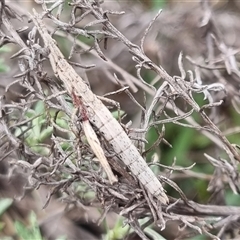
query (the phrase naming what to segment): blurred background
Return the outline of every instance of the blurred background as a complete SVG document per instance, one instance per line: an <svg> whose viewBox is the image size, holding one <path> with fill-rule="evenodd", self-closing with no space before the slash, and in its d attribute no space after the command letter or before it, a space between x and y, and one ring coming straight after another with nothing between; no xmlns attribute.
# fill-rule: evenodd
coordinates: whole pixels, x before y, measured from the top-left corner
<svg viewBox="0 0 240 240"><path fill-rule="evenodd" d="M203 84L220 83L226 85L226 91L214 94L214 101L224 100L223 104L218 108L208 112L209 116L233 144L240 145L239 128L240 124L239 115L239 75L235 72L229 72L222 59L218 48L209 50L208 33L211 29L211 24L203 25L206 12L203 1L162 1L150 0L114 1L104 1L103 7L115 11L125 11L123 15L111 15L110 19L114 26L135 44L139 45L145 30L158 11L163 9L159 17L153 25L145 40L144 48L147 56L155 63L162 66L171 76L179 76L178 56L181 52L192 60L206 66L216 66L220 69L217 74L211 67L201 68L201 79ZM99 225L97 225L103 211L99 208L88 206L77 206L71 209L67 209L66 204L59 200L60 191L53 196L47 207L43 208L49 194L49 188L42 186L35 190L27 190L28 173L23 171L16 171L12 174L8 159L5 154L6 142L2 134L1 142L2 156L0 164L0 239L6 240L19 239L88 239L119 240L127 236L129 240L141 239L126 227L122 227L124 219L115 214L110 212L106 214L106 219ZM204 153L225 158L226 154L205 136L193 129L180 126L173 123L165 124L165 138L170 145L161 143L157 148L147 154L148 161L157 158L164 165L171 166L175 160L177 166L188 167L195 163L194 167L188 171L174 173L170 176L178 185L189 199L203 204L230 205L238 206L240 202L240 196L233 194L231 189L225 187L225 179L204 156ZM122 43L109 38L106 50L101 42L100 44L106 57L111 61L105 62L90 53L79 55L74 53L70 61L81 62L87 65L96 64L96 68L84 70L78 68L78 72L85 80L90 82L92 89L96 94L101 95L119 90L119 86L113 78L114 72L125 86L130 84L130 91L139 103L149 105L154 95L149 88L145 88L143 84L134 81L137 77L135 65L129 52ZM228 49L236 50L236 63L239 68L240 30L240 2L236 0L222 1L209 1L208 6L214 19L215 33ZM7 103L20 102L18 94L24 94L25 88L15 83L5 92L7 86L15 81L13 76L19 72L17 60L9 58L19 49L15 45L9 44L0 49L1 55L0 78L0 92ZM132 127L140 127L141 111L125 92L109 97L119 102L126 116L122 122L126 123L132 120ZM151 226L145 230L150 239L180 239L179 222L168 222L165 230L161 232L155 227ZM30 1L13 1L5 3L20 16L34 8L40 12L42 7ZM159 138L156 129L151 128L147 135L146 150ZM234 239L232 234L239 230L238 223L225 229L224 239ZM150 72L143 70L140 74L147 83L152 84L157 76ZM69 44L64 37L58 36L58 43L64 53L69 52ZM27 18L23 18L23 23L14 18L11 23L17 28L27 24ZM185 70L194 70L195 66L184 57L183 63ZM82 51L92 44L85 39L80 39L81 43L78 51ZM178 198L178 192L166 185L168 195ZM205 103L203 94L196 94L195 99L201 106ZM201 235L181 238L196 240L211 238ZM201 120L198 115L193 115L195 121L201 124ZM40 103L35 110L42 114L42 107ZM27 32L23 32L21 36L23 40L27 40ZM50 66L46 66L49 76L53 75ZM67 21L68 16L61 15L62 19ZM0 29L6 33L8 29ZM189 233L187 228L183 234ZM155 86L161 86L159 81Z"/></svg>

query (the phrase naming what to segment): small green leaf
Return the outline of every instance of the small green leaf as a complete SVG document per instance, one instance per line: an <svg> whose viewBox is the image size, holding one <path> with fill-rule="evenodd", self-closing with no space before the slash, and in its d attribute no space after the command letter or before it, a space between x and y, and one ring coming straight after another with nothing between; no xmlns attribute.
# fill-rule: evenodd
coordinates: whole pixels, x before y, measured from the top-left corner
<svg viewBox="0 0 240 240"><path fill-rule="evenodd" d="M0 53L7 53L11 51L11 48L7 46L2 46L0 49Z"/></svg>
<svg viewBox="0 0 240 240"><path fill-rule="evenodd" d="M153 9L160 9L165 7L166 5L166 0L160 0L158 1L152 1Z"/></svg>
<svg viewBox="0 0 240 240"><path fill-rule="evenodd" d="M38 225L36 216L34 212L31 212L29 216L29 218L30 226L28 227L21 223L22 222L16 221L15 224L15 228L18 235L22 240L32 239L37 240L43 240L40 230Z"/></svg>
<svg viewBox="0 0 240 240"><path fill-rule="evenodd" d="M8 72L10 70L9 66L8 66L5 64L3 59L0 59L0 72Z"/></svg>
<svg viewBox="0 0 240 240"><path fill-rule="evenodd" d="M112 116L116 119L120 118L119 117L120 114L120 117L124 115L125 112L121 110L120 111L116 111L112 112Z"/></svg>
<svg viewBox="0 0 240 240"><path fill-rule="evenodd" d="M47 127L46 129L42 130L42 132L40 134L39 138L39 142L42 142L46 139L51 136L53 131L53 127L49 127L51 126Z"/></svg>
<svg viewBox="0 0 240 240"><path fill-rule="evenodd" d="M43 102L44 101L37 101L35 107L34 108L36 113L41 114L45 112L45 106Z"/></svg>
<svg viewBox="0 0 240 240"><path fill-rule="evenodd" d="M4 198L0 200L0 216L12 205L13 201L13 199L9 198Z"/></svg>

